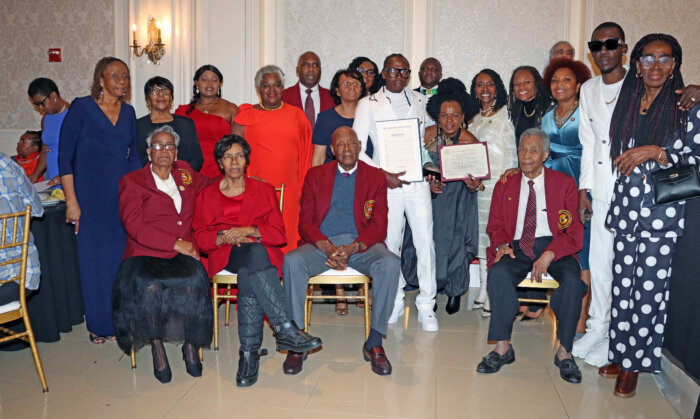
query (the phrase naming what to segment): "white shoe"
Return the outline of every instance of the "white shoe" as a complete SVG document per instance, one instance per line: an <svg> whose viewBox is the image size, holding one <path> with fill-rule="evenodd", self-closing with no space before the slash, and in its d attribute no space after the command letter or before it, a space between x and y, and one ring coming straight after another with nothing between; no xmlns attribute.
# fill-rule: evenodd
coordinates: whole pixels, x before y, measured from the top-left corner
<svg viewBox="0 0 700 419"><path fill-rule="evenodd" d="M572 350L572 354L574 357L581 358L585 359L588 354L592 349L595 346L603 340L607 338L597 331L589 331L581 338L574 342Z"/></svg>
<svg viewBox="0 0 700 419"><path fill-rule="evenodd" d="M431 310L418 310L418 319L421 324L424 331L430 332L434 332L438 331L439 327L438 321L433 311Z"/></svg>
<svg viewBox="0 0 700 419"><path fill-rule="evenodd" d="M405 313L405 306L403 301L399 301L401 302L395 302L392 312L389 318L388 323L391 324L396 323L400 317L402 317Z"/></svg>
<svg viewBox="0 0 700 419"><path fill-rule="evenodd" d="M585 358L585 363L599 368L609 363L608 359L609 339L605 338L606 339L601 340L598 344L591 348Z"/></svg>

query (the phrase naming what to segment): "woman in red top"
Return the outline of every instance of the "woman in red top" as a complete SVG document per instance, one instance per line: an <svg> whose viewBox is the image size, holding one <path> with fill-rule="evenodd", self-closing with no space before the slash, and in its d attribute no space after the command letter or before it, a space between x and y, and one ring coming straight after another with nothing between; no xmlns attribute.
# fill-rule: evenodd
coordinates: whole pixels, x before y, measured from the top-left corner
<svg viewBox="0 0 700 419"><path fill-rule="evenodd" d="M189 117L194 121L198 137L204 158L204 163L200 171L203 175L217 179L220 175L219 169L214 159L213 151L216 144L223 136L231 133L231 124L238 112L238 107L233 103L221 98L221 87L223 83L223 75L214 65L204 65L197 70L194 76L193 96L189 104L179 106L174 114Z"/></svg>
<svg viewBox="0 0 700 419"><path fill-rule="evenodd" d="M197 197L195 217L193 224L197 244L203 253L208 253L208 272L211 277L223 269L237 273L238 295L238 329L240 342L239 361L236 383L241 387L253 385L257 379L263 334L263 321L266 314L274 329L278 350L288 350L296 352L306 352L321 346L321 340L307 334L292 324L287 315L288 310L279 279L279 272L283 257L280 247L286 243L285 230L275 191L271 185L245 176L251 149L245 139L236 135L229 135L219 140L214 151L215 158L225 177L209 186Z"/></svg>
<svg viewBox="0 0 700 419"><path fill-rule="evenodd" d="M192 228L196 194L213 181L198 174L184 161L176 161L179 136L170 126L166 125L155 130L147 137L149 164L122 177L119 186L119 211L127 236L126 247L112 292L113 320L118 344L126 354L150 343L154 364L154 373L159 382L170 382L171 372L162 341L184 342L182 349L187 371L191 376L201 376L202 366L196 354L198 348L209 346L212 338L212 312L207 273L199 260L199 253L194 243Z"/></svg>

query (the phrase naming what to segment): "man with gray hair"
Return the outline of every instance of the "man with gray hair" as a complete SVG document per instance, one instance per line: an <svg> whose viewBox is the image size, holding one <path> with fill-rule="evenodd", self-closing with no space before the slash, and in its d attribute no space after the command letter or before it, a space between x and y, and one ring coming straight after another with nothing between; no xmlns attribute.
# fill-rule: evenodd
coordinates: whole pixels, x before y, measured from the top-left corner
<svg viewBox="0 0 700 419"><path fill-rule="evenodd" d="M552 294L550 305L556 317L559 346L554 358L554 364L559 368L561 377L567 382L580 383L581 373L571 354L576 327L586 286L581 279L581 271L576 255L583 245L583 226L576 215L578 206L578 191L574 179L567 175L544 167L549 154L549 137L539 128L531 128L523 132L518 149L519 165L521 172L495 185L487 229L491 244L487 251L489 265L488 282L488 292L491 299L491 313L488 340L497 342L495 347L476 368L478 373L495 373L504 365L516 361L513 347L508 343L511 337L513 320L519 309L516 286L531 272L531 281L541 282L543 276L549 273L560 285Z"/></svg>
<svg viewBox="0 0 700 419"><path fill-rule="evenodd" d="M573 60L575 56L575 50L573 46L567 41L562 40L557 42L550 48L549 55L549 60L560 58L567 58Z"/></svg>

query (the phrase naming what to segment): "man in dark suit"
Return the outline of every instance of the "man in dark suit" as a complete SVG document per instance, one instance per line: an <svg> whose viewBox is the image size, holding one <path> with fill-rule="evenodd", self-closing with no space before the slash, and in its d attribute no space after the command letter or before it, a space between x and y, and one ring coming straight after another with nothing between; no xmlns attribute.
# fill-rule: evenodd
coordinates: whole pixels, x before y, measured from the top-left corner
<svg viewBox="0 0 700 419"><path fill-rule="evenodd" d="M498 183L494 190L487 230L491 243L488 252L490 267L488 275L488 292L491 299L491 316L488 337L488 341L497 341L495 349L487 355L477 367L478 373L495 373L504 365L515 361L514 349L508 342L511 336L513 320L519 309L516 287L531 270L531 280L541 282L542 276L549 272L560 285L552 294L550 305L557 319L556 330L559 346L554 358L554 363L560 370L561 377L567 382L580 383L581 374L571 354L576 327L581 307L581 299L586 290L576 256L583 243L583 227L577 216L578 192L574 179L565 174L542 167L549 154L549 137L538 128L531 128L523 132L518 150L521 173L510 177L503 183Z"/></svg>
<svg viewBox="0 0 700 419"><path fill-rule="evenodd" d="M296 71L299 81L294 85L284 90L282 96L282 101L290 105L295 106L304 111L313 128L319 113L335 106L335 104L329 90L319 86L319 82L321 75L321 63L318 55L308 50L299 57Z"/></svg>
<svg viewBox="0 0 700 419"><path fill-rule="evenodd" d="M331 148L337 160L311 169L307 174L302 192L299 231L303 245L287 254L282 268L285 294L293 320L302 327L304 319L304 303L309 277L320 274L328 269L345 270L348 266L373 279L373 300L370 335L362 348L364 359L371 362L372 371L380 375L391 374L391 366L382 347L382 337L386 333L389 314L392 309L398 285L400 266L399 258L387 249L383 241L387 233L387 176L380 170L359 161L360 143L355 132L350 127L340 127L333 133ZM305 354L289 352L284 365L284 373L295 374L301 371Z"/></svg>
<svg viewBox="0 0 700 419"><path fill-rule="evenodd" d="M437 93L437 86L442 78L442 67L440 62L435 58L429 57L422 62L419 69L419 74L420 86L414 89L414 90L423 94L429 97Z"/></svg>

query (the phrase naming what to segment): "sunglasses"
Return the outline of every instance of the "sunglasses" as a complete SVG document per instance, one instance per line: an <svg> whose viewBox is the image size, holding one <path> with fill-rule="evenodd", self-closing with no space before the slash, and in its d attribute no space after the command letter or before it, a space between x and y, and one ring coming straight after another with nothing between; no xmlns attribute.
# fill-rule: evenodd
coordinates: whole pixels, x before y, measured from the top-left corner
<svg viewBox="0 0 700 419"><path fill-rule="evenodd" d="M610 38L604 41L592 41L588 42L588 46L591 52L593 53L601 51L604 46L608 51L616 50L621 44L622 46L622 41L618 38Z"/></svg>

